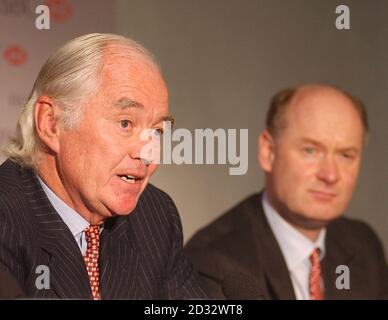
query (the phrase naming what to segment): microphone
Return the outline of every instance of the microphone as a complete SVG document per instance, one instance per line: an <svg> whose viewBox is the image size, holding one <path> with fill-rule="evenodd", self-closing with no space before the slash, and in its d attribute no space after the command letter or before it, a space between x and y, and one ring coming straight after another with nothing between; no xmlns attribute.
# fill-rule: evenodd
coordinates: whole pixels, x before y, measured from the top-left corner
<svg viewBox="0 0 388 320"><path fill-rule="evenodd" d="M234 272L229 274L223 279L222 284L222 290L225 297L229 300L263 300L264 298L263 294L260 289L258 283L255 278L249 275L239 272Z"/></svg>

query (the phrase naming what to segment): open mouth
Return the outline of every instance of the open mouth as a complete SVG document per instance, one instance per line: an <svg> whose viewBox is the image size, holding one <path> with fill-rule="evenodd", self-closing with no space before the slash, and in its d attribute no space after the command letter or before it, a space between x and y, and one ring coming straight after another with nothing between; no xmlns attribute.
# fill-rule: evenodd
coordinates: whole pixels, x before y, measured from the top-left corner
<svg viewBox="0 0 388 320"><path fill-rule="evenodd" d="M134 177L136 176L128 175L119 175L120 179L121 179L126 182L132 184L133 184L137 181L142 180L139 178Z"/></svg>

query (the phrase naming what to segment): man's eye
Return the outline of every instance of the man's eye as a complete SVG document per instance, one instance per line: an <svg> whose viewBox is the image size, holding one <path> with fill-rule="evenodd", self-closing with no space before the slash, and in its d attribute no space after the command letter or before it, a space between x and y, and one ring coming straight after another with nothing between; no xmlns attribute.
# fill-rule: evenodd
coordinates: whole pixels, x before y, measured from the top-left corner
<svg viewBox="0 0 388 320"><path fill-rule="evenodd" d="M355 155L350 153L342 153L342 156L346 159L354 159L355 157Z"/></svg>
<svg viewBox="0 0 388 320"><path fill-rule="evenodd" d="M121 128L125 129L129 127L130 127L131 123L129 120L121 120L120 123Z"/></svg>
<svg viewBox="0 0 388 320"><path fill-rule="evenodd" d="M153 130L152 128L152 134L155 136L161 136L163 133L163 129L158 128L154 128Z"/></svg>
<svg viewBox="0 0 388 320"><path fill-rule="evenodd" d="M308 147L304 147L303 151L307 154L309 155L313 155L316 151L316 148L309 146Z"/></svg>

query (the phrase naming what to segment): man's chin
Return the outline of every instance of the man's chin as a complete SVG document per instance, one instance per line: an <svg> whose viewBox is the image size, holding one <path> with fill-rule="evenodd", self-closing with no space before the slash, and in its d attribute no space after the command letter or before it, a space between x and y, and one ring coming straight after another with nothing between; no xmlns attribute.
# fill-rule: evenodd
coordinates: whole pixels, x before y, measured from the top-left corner
<svg viewBox="0 0 388 320"><path fill-rule="evenodd" d="M330 222L340 217L342 213L338 213L331 211L324 211L318 212L320 211L315 211L314 214L306 214L303 220L304 220L307 228L310 229L318 229L326 227Z"/></svg>
<svg viewBox="0 0 388 320"><path fill-rule="evenodd" d="M114 201L110 201L105 203L105 207L108 208L108 209L112 216L123 216L131 214L134 211L137 204L137 200L132 197L129 199L123 199Z"/></svg>
<svg viewBox="0 0 388 320"><path fill-rule="evenodd" d="M135 204L131 205L126 204L125 206L116 206L113 208L112 208L114 213L119 216L123 216L131 214L134 210L136 206L136 202Z"/></svg>

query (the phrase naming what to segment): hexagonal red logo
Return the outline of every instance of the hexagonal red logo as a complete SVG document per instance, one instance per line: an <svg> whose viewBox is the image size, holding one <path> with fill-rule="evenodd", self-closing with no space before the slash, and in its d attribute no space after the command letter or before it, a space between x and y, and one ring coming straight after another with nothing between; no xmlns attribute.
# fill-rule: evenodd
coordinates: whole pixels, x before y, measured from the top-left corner
<svg viewBox="0 0 388 320"><path fill-rule="evenodd" d="M56 22L65 22L69 20L73 15L73 8L70 3L69 3L65 0L44 0L44 4L48 6L50 10L50 15L52 20Z"/></svg>
<svg viewBox="0 0 388 320"><path fill-rule="evenodd" d="M23 64L27 61L28 56L27 52L24 48L19 45L15 44L13 44L6 48L3 53L4 60L8 62L11 65L15 66L19 66Z"/></svg>

